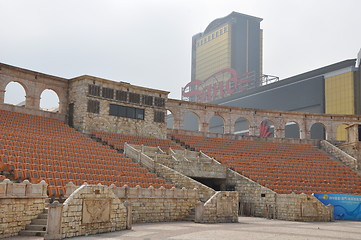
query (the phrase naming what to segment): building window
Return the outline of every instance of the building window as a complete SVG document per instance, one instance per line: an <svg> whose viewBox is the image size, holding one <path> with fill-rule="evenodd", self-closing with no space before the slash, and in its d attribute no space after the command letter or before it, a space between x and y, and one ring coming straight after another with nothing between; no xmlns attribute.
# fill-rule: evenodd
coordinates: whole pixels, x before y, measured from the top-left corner
<svg viewBox="0 0 361 240"><path fill-rule="evenodd" d="M224 27L224 32L228 32L228 28L226 27Z"/></svg>
<svg viewBox="0 0 361 240"><path fill-rule="evenodd" d="M216 33L216 37L218 37L219 36L219 32L217 31Z"/></svg>
<svg viewBox="0 0 361 240"><path fill-rule="evenodd" d="M151 96L143 95L142 99L142 103L145 105L152 106L153 104L153 97Z"/></svg>
<svg viewBox="0 0 361 240"><path fill-rule="evenodd" d="M215 34L213 33L212 35L212 39L214 39L215 38Z"/></svg>
<svg viewBox="0 0 361 240"><path fill-rule="evenodd" d="M95 85L91 84L89 84L88 87L88 94L91 95L96 96L100 96L100 86Z"/></svg>
<svg viewBox="0 0 361 240"><path fill-rule="evenodd" d="M134 103L140 104L140 94L134 93L129 93L129 102Z"/></svg>
<svg viewBox="0 0 361 240"><path fill-rule="evenodd" d="M104 88L103 86L102 91L102 97L112 99L114 98L114 89L108 88Z"/></svg>
<svg viewBox="0 0 361 240"><path fill-rule="evenodd" d="M127 101L127 92L119 90L117 90L116 93L116 100L123 101Z"/></svg>
<svg viewBox="0 0 361 240"><path fill-rule="evenodd" d="M208 41L212 40L211 39L211 36L208 36Z"/></svg>
<svg viewBox="0 0 361 240"><path fill-rule="evenodd" d="M223 29L220 29L220 35L223 35Z"/></svg>
<svg viewBox="0 0 361 240"><path fill-rule="evenodd" d="M165 123L165 112L161 111L154 111L154 122Z"/></svg>
<svg viewBox="0 0 361 240"><path fill-rule="evenodd" d="M88 100L87 111L87 112L91 113L95 113L99 114L100 110L100 102L95 100Z"/></svg>
<svg viewBox="0 0 361 240"><path fill-rule="evenodd" d="M154 99L154 105L158 107L165 107L165 100L164 98L156 97Z"/></svg>
<svg viewBox="0 0 361 240"><path fill-rule="evenodd" d="M122 106L123 105L110 104L109 111L109 115L113 116L129 118L141 120L144 120L144 109L141 109L132 107Z"/></svg>

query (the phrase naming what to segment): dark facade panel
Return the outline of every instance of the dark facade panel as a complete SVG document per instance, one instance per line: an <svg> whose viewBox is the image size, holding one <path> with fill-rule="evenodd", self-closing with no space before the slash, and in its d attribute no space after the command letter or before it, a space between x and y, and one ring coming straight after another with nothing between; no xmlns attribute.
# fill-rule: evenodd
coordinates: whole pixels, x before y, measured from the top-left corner
<svg viewBox="0 0 361 240"><path fill-rule="evenodd" d="M285 85L274 88L268 89L235 99L221 103L219 104L229 106L246 108L265 109L285 111L310 112L317 113L324 113L324 78L320 76L314 78Z"/></svg>

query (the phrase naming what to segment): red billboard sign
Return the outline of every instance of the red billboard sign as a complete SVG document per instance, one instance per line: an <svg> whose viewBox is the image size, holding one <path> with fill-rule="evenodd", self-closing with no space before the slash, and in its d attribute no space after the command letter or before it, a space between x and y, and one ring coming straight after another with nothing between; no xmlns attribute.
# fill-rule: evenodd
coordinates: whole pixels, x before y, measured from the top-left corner
<svg viewBox="0 0 361 240"><path fill-rule="evenodd" d="M231 68L227 68L217 72L213 74L203 81L199 80L195 80L188 83L182 90L182 99L193 99L197 102L205 102L210 101L228 96L241 91L247 90L254 81L255 78L254 73L250 73L238 74L235 70ZM220 77L227 75L230 77L225 80L219 80Z"/></svg>

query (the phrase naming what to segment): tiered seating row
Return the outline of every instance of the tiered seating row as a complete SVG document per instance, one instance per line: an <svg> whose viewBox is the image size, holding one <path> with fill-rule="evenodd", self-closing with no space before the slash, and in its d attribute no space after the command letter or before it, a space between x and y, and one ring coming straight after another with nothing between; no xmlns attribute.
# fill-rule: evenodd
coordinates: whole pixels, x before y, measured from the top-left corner
<svg viewBox="0 0 361 240"><path fill-rule="evenodd" d="M333 160L311 145L303 144L279 143L273 142L242 140L226 139L191 136L178 134L173 134L172 137L186 143L197 150L201 150L226 165L245 176L279 193L304 193L309 194L319 192L346 194L361 194L361 177L356 172Z"/></svg>
<svg viewBox="0 0 361 240"><path fill-rule="evenodd" d="M170 188L175 185L166 184L165 180L157 177L154 173L150 173L147 169L127 158L123 155L108 147L95 142L59 121L54 119L0 110L0 171L13 171L15 179L21 180L28 179L34 183L44 180L49 184L49 192L50 196L60 196L64 194L65 190L65 184L72 182L77 185L84 183L95 184L101 183L107 185L114 184L118 186L126 184L133 187L137 185L144 187L154 186L155 188L162 186Z"/></svg>
<svg viewBox="0 0 361 240"><path fill-rule="evenodd" d="M116 149L120 150L124 150L124 145L126 141L128 144L141 145L153 147L159 147L164 151L166 152L170 148L177 150L183 150L183 148L179 146L170 140L168 139L160 139L147 137L135 136L121 134L93 131L92 133L95 137L99 138L103 141L107 142L108 144L113 145Z"/></svg>

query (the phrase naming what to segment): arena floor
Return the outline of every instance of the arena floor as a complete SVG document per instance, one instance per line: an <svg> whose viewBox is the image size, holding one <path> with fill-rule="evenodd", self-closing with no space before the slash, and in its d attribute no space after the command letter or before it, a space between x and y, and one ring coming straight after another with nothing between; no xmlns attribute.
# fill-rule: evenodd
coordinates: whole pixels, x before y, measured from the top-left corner
<svg viewBox="0 0 361 240"><path fill-rule="evenodd" d="M324 239L331 240L333 239L361 240L361 222L346 221L306 223L302 222L293 222L250 217L239 217L239 223L229 224L197 224L190 222L156 223L138 224L134 224L132 230L121 231L82 237L70 238L76 240L81 240L85 239L89 240L108 239L137 240L160 240L164 239L175 240L200 240L223 239L229 240L242 239L252 240L255 239L271 239L284 240L289 239L306 240L320 240ZM43 239L38 237L13 237L7 239L16 240L21 240L25 239L34 240L38 240Z"/></svg>

